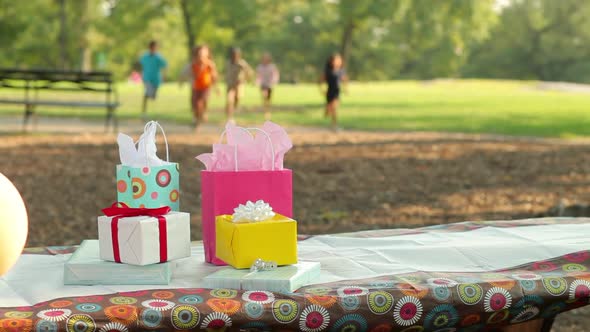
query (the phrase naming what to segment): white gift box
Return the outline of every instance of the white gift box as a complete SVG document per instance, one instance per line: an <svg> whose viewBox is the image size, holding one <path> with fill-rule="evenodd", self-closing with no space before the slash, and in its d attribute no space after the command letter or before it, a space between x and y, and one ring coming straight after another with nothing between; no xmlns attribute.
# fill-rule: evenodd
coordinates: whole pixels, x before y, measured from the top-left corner
<svg viewBox="0 0 590 332"><path fill-rule="evenodd" d="M162 216L165 218L164 230L157 217L141 216L118 218L116 239L118 242L120 262L135 265L144 265L160 263L162 259L160 237L166 240L167 244L164 251L166 257L165 261L169 261L190 256L190 214L182 212L170 212ZM101 259L109 261L116 261L113 243L112 223L113 217L101 216L98 219L99 250Z"/></svg>

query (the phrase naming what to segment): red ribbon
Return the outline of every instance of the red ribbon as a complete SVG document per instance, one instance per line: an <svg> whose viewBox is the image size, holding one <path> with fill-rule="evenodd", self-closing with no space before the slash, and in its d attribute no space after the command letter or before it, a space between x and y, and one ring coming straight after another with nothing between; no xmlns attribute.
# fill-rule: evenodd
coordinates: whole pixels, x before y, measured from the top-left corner
<svg viewBox="0 0 590 332"><path fill-rule="evenodd" d="M118 227L119 219L124 218L138 216L148 216L158 218L158 220L160 251L160 262L167 262L167 231L165 215L171 211L171 207L167 206L156 208L130 208L124 203L117 202L110 207L103 209L102 210L105 215L112 218L111 223L111 230L113 253L115 262L121 263L118 236Z"/></svg>

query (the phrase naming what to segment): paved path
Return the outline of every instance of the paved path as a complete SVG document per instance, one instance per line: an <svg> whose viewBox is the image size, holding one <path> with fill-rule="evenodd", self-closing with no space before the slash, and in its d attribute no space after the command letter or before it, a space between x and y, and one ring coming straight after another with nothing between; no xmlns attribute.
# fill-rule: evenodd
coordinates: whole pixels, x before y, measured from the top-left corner
<svg viewBox="0 0 590 332"><path fill-rule="evenodd" d="M29 126L29 131L38 134L45 134L49 133L54 134L104 133L104 121L98 119L94 120L66 117L68 118L39 117L37 127L31 131L32 125ZM0 116L0 133L20 133L22 129L22 117L18 116ZM144 122L138 119L119 119L119 131L128 133L140 132ZM192 132L191 126L176 123L171 121L160 121L165 128L177 133L188 133ZM218 127L213 125L206 125L201 129L205 132L212 131L210 132L218 131Z"/></svg>
<svg viewBox="0 0 590 332"><path fill-rule="evenodd" d="M492 134L469 134L445 132L427 132L409 131L345 130L335 133L327 127L312 127L290 126L285 128L295 144L301 144L353 144L397 141L401 142L419 140L442 141L479 141L537 143L550 143L564 145L585 145L590 144L590 138L580 138L568 139L502 135ZM52 139L59 140L69 137L77 137L73 141L88 135L96 136L102 139L112 140L112 129L105 136L104 120L66 117L39 117L37 127L24 136L22 130L22 117L0 115L0 136L11 136L18 140L38 140L34 137L51 135ZM191 125L165 120L160 122L165 129L167 136L173 140L178 139L183 141L188 139L192 140L197 136L202 143L210 144L217 141L223 128L221 124L203 124L196 135ZM119 132L134 135L142 134L144 122L138 119L119 119Z"/></svg>

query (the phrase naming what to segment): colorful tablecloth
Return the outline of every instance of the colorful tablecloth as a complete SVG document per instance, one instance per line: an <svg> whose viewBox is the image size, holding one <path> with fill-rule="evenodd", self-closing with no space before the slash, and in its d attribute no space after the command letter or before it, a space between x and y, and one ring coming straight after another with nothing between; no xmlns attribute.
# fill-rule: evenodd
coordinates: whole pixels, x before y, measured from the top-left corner
<svg viewBox="0 0 590 332"><path fill-rule="evenodd" d="M551 318L561 312L590 304L590 249L497 271L473 273L451 272L418 272L380 276L376 278L342 281L305 287L291 294L281 294L262 291L239 291L227 289L207 289L199 288L144 290L107 295L61 298L37 304L30 307L0 308L0 331L119 331L224 329L228 330L377 331L478 331L539 318ZM517 226L547 224L567 221L545 219L536 221L464 223L410 230L390 230L347 234L346 236L367 238L428 232L463 232L489 226L508 228ZM27 253L51 254L70 252L72 248L66 247L26 250ZM588 219L568 219L568 223L589 223Z"/></svg>

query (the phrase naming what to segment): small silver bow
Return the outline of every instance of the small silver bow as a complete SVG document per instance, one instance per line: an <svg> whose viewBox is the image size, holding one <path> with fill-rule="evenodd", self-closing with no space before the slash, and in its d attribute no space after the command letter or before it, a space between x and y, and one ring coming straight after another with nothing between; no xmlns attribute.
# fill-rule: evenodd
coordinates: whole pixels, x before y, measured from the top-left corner
<svg viewBox="0 0 590 332"><path fill-rule="evenodd" d="M250 268L250 273L252 273L262 271L271 271L276 269L277 267L277 263L273 261L265 261L259 258L254 261Z"/></svg>
<svg viewBox="0 0 590 332"><path fill-rule="evenodd" d="M267 220L271 218L275 215L270 205L262 200L259 200L254 203L250 201L247 201L246 204L241 204L236 208L234 210L232 221L235 222L245 221L252 222L258 222Z"/></svg>

